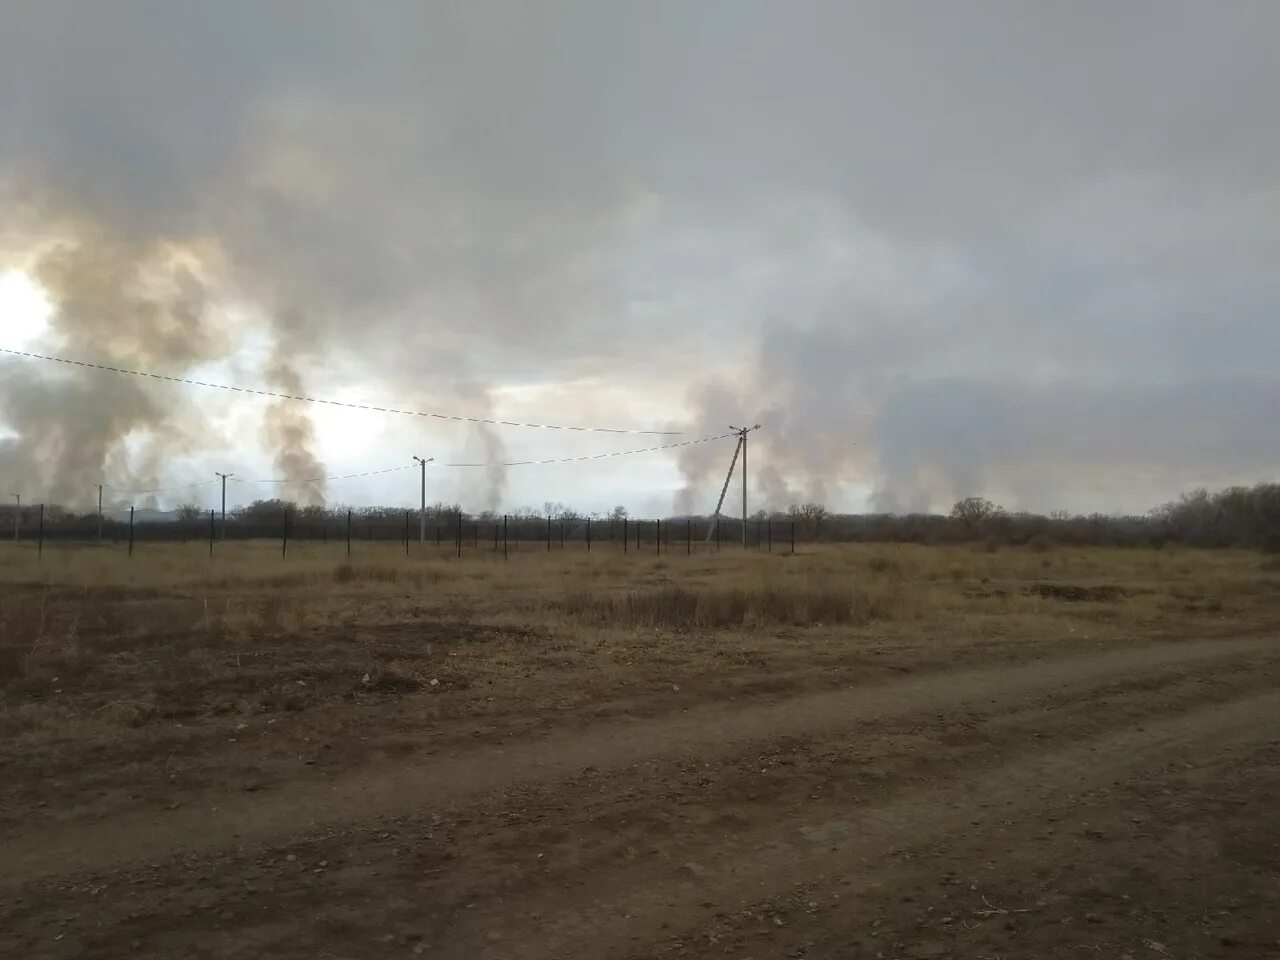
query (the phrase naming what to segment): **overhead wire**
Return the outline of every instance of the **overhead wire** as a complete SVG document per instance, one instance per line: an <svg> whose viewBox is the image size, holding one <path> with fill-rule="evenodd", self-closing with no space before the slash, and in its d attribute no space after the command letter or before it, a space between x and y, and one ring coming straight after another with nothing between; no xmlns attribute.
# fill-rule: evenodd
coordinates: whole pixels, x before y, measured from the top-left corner
<svg viewBox="0 0 1280 960"><path fill-rule="evenodd" d="M635 455L701 444L737 436L737 433L724 433L695 439L628 450L570 457L520 461L466 462L446 462L428 461L438 467L463 468L511 467L579 462ZM340 481L389 474L417 468L419 464L411 463L403 465L350 474L308 478L276 478L250 479L228 475L227 479L234 483L282 485ZM154 494L209 486L215 484L217 479L143 490L121 488L103 483L102 488L116 493L138 495Z"/></svg>
<svg viewBox="0 0 1280 960"><path fill-rule="evenodd" d="M415 468L416 464L407 464L401 466L337 476L291 479L249 479L232 476L227 479L235 483L268 484L283 484L331 482L387 474Z"/></svg>
<svg viewBox="0 0 1280 960"><path fill-rule="evenodd" d="M533 460L501 462L447 462L438 464L443 467L472 468L492 467L496 466L507 467L579 462L634 455L653 452L705 443L737 435L732 433L726 433L701 438L623 451L618 451L589 455Z"/></svg>
<svg viewBox="0 0 1280 960"><path fill-rule="evenodd" d="M705 443L737 436L733 432L695 439L635 449L569 457L519 461L459 462L428 461L435 467L456 468L481 468L526 466L588 461L641 454ZM410 464L359 473L327 477L270 479L253 479L229 477L232 482L262 484L294 484L338 481L392 473L418 468L418 464Z"/></svg>
<svg viewBox="0 0 1280 960"><path fill-rule="evenodd" d="M10 348L0 347L0 353L31 359L36 359L107 372L264 397L344 408L467 423L577 432L664 436L683 436L683 431L654 430L587 426L515 421L423 411L285 393L255 388L238 386L137 370Z"/></svg>
<svg viewBox="0 0 1280 960"><path fill-rule="evenodd" d="M150 489L125 489L107 484L102 484L103 489L122 494L152 494L208 486L214 484L215 480L197 482Z"/></svg>
<svg viewBox="0 0 1280 960"><path fill-rule="evenodd" d="M663 436L680 436L684 432L577 426L512 421L428 412L289 394L140 371L26 351L0 347L1 353L115 373L266 397L378 412L482 424L584 432ZM451 468L484 468L529 466L591 461L649 453L706 443L731 437L736 433L724 433L711 436L626 450L576 456L515 461L455 462L435 462L435 466ZM273 478L253 479L228 477L234 483L283 485L340 481L394 473L416 468L416 463L343 475L306 478ZM103 484L103 488L121 494L154 494L210 486L218 481L211 480L200 482L140 490Z"/></svg>

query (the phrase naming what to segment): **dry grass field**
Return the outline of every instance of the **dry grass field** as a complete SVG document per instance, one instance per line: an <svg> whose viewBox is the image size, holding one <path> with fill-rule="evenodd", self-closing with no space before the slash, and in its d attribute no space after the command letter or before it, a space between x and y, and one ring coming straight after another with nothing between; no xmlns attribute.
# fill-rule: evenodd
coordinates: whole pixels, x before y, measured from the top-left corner
<svg viewBox="0 0 1280 960"><path fill-rule="evenodd" d="M350 563L334 547L237 544L144 545L131 560L119 548L0 548L0 955L8 957L440 957L444 958L799 957L1264 957L1280 953L1280 561L1245 552L862 546L804 547L796 556L729 549L688 557L613 550L405 555L402 547L364 544Z"/></svg>

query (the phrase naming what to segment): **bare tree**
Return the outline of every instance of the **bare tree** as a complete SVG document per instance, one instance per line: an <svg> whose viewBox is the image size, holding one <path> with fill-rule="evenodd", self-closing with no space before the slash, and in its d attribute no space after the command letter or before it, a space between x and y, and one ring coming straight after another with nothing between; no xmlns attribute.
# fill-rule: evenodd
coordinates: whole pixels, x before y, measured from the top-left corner
<svg viewBox="0 0 1280 960"><path fill-rule="evenodd" d="M191 523L201 519L204 513L201 507L193 503L184 503L177 508L176 513L177 519L182 522Z"/></svg>
<svg viewBox="0 0 1280 960"><path fill-rule="evenodd" d="M802 505L793 504L788 508L787 515L794 520L804 520L816 522L820 522L830 516L828 509L823 504L810 502Z"/></svg>
<svg viewBox="0 0 1280 960"><path fill-rule="evenodd" d="M575 509L561 502L545 501L542 516L561 521L570 527L582 519L581 514Z"/></svg>
<svg viewBox="0 0 1280 960"><path fill-rule="evenodd" d="M975 532L988 522L1003 515L1004 510L989 500L982 497L966 497L955 504L950 513L951 517L962 522L970 533Z"/></svg>

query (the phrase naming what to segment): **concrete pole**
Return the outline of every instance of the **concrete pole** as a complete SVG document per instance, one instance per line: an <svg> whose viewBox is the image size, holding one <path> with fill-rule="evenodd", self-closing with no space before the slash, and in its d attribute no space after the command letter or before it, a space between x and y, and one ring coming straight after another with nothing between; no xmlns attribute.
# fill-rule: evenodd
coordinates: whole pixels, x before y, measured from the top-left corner
<svg viewBox="0 0 1280 960"><path fill-rule="evenodd" d="M420 495L420 543L425 544L426 538L425 482L425 467L428 462L432 462L434 458L422 458L415 455L412 458L419 463L421 472Z"/></svg>
<svg viewBox="0 0 1280 960"><path fill-rule="evenodd" d="M730 429L736 432L739 438L739 445L742 457L742 545L745 550L748 542L747 525L747 437L750 432L760 428L759 424L750 427L738 428L730 425ZM731 478L733 467L732 462L729 475ZM726 490L728 483L729 477L726 477Z"/></svg>
<svg viewBox="0 0 1280 960"><path fill-rule="evenodd" d="M227 536L226 515L226 483L228 478L235 474L229 473L225 473L215 472L217 476L221 478L221 539L225 541Z"/></svg>
<svg viewBox="0 0 1280 960"><path fill-rule="evenodd" d="M742 544L744 551L747 547L748 542L747 525L747 432L745 428L742 433Z"/></svg>
<svg viewBox="0 0 1280 960"><path fill-rule="evenodd" d="M719 522L720 512L737 463L738 456L742 446L742 438L739 432L734 452L718 501L712 516L712 522L709 526L706 540L710 542L715 537L718 550L719 546ZM735 431L738 429L730 427Z"/></svg>

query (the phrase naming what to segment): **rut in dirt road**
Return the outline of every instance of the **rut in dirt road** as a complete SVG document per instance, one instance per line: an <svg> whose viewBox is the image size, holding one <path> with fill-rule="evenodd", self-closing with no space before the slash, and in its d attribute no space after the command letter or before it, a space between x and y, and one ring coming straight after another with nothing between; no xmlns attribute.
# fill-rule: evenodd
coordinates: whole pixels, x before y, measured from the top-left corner
<svg viewBox="0 0 1280 960"><path fill-rule="evenodd" d="M846 729L861 722L1008 700L1047 691L1090 686L1125 675L1183 669L1190 664L1266 660L1276 644L1268 638L1181 642L1113 650L1079 656L933 674L889 683L797 696L778 703L725 708L723 703L654 719L602 722L583 732L552 734L542 739L477 749L461 757L400 765L344 776L329 784L286 787L267 795L219 795L204 808L126 817L6 840L6 882L13 883L167 856L175 852L241 848L326 824L339 824L430 808L520 783L554 781L589 768L621 769L651 757L727 755L754 741Z"/></svg>
<svg viewBox="0 0 1280 960"><path fill-rule="evenodd" d="M628 955L665 930L672 937L706 919L702 904L713 901L723 908L745 907L832 873L855 882L846 891L877 882L880 865L895 848L954 833L998 834L997 822L1036 811L1060 798L1133 777L1176 757L1280 739L1280 691L1271 691L1227 703L1202 707L972 775L907 791L889 801L836 817L790 820L741 834L725 836L687 852L696 861L682 867L668 862L643 864L594 880L571 896L567 891L505 908L508 917L535 917L532 922L489 917L457 926L437 949L437 955L509 960L554 957L566 960ZM499 927L502 947L485 947L486 933Z"/></svg>

